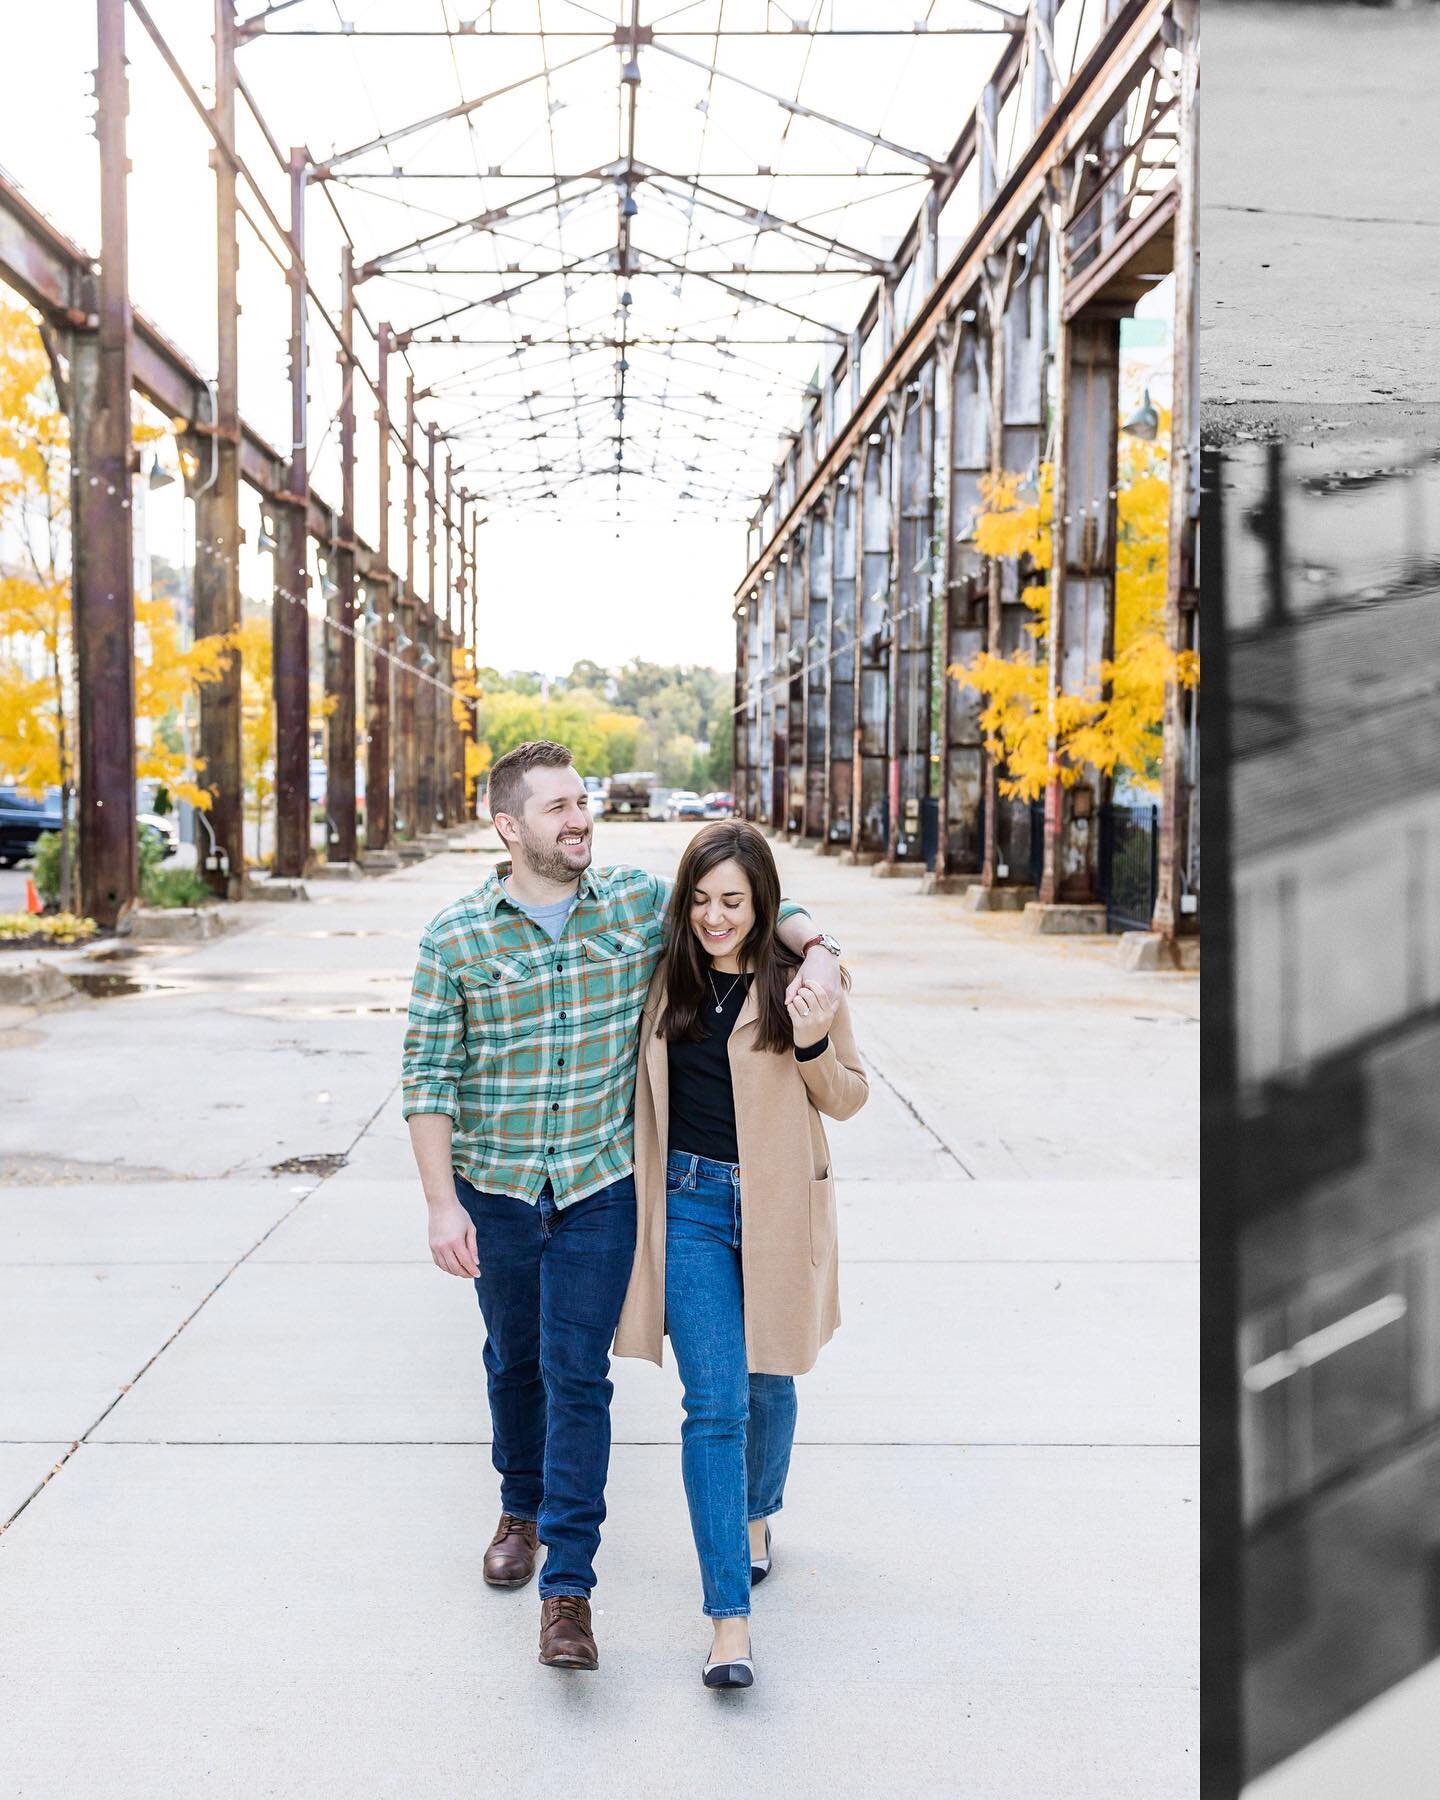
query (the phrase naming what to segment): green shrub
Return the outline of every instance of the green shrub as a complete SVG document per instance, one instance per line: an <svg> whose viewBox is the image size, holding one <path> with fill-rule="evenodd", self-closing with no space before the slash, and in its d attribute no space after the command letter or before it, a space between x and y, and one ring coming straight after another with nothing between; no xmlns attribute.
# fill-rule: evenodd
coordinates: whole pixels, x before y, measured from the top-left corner
<svg viewBox="0 0 1440 1800"><path fill-rule="evenodd" d="M185 868L165 869L163 848L153 834L142 831L138 835L138 853L141 897L145 903L162 907L194 906L213 898L208 886L196 871ZM39 836L34 854L34 880L38 893L47 907L59 905L61 833L49 832ZM74 859L75 826L68 827L72 850L72 881L76 867Z"/></svg>
<svg viewBox="0 0 1440 1800"><path fill-rule="evenodd" d="M41 833L37 840L33 854L34 865L33 878L41 900L48 908L58 905L60 897L60 866L61 834L57 832ZM75 880L76 866L75 853L76 827L71 823L67 830L70 845L72 884Z"/></svg>
<svg viewBox="0 0 1440 1800"><path fill-rule="evenodd" d="M156 867L142 874L142 895L147 904L163 907L193 907L214 898L203 878L193 869Z"/></svg>

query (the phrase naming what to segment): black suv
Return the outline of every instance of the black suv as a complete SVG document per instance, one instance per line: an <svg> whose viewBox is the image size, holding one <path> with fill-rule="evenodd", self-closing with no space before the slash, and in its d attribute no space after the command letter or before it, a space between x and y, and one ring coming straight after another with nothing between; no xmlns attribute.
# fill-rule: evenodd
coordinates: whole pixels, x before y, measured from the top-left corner
<svg viewBox="0 0 1440 1800"><path fill-rule="evenodd" d="M10 866L33 853L39 836L45 832L59 832L62 823L58 790L47 790L43 798L37 799L20 793L12 786L0 785L0 866Z"/></svg>

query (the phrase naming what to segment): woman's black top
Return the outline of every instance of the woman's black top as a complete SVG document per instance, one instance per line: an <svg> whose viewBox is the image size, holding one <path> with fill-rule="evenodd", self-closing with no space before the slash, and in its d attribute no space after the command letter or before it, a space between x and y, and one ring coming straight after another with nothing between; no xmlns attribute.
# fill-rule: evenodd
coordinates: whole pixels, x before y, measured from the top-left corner
<svg viewBox="0 0 1440 1800"><path fill-rule="evenodd" d="M668 1043L669 1101L668 1149L733 1165L739 1162L733 1092L727 1042L742 1008L752 977L711 973L700 1011L699 1027L709 1035L696 1042ZM821 1055L828 1042L828 1037L811 1047L794 1052L799 1061ZM717 995L720 1000L720 1013L715 1012Z"/></svg>

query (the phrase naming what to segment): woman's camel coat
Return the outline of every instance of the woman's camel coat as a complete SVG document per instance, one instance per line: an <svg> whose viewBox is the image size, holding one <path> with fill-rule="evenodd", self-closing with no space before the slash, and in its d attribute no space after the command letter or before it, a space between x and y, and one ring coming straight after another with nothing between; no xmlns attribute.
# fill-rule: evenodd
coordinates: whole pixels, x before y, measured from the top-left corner
<svg viewBox="0 0 1440 1800"><path fill-rule="evenodd" d="M751 986L728 1042L736 1114L742 1214L741 1248L747 1357L751 1372L797 1375L808 1371L839 1322L835 1201L828 1145L820 1114L848 1119L869 1097L843 994L830 1028L828 1048L813 1060L798 1063L791 1048L776 1054L755 1049L759 1002ZM637 1199L637 1244L633 1272L615 1339L615 1354L661 1362L665 1319L666 1166L669 1107L667 1043L655 1030L663 1008L662 973L657 971L644 1004L635 1101L635 1175Z"/></svg>

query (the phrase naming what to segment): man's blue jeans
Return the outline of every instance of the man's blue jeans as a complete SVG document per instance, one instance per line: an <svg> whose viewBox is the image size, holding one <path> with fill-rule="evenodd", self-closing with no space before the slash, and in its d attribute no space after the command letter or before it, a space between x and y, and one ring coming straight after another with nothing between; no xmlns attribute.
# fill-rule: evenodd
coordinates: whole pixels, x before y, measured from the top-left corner
<svg viewBox="0 0 1440 1800"><path fill-rule="evenodd" d="M781 1509L796 1420L796 1391L792 1376L749 1373L745 1343L741 1259L741 1200L738 1166L673 1151L668 1156L665 1297L668 1330L683 1385L682 1472L701 1572L704 1614L713 1617L746 1616L750 1611L750 1565L747 1521L766 1518Z"/></svg>
<svg viewBox="0 0 1440 1800"><path fill-rule="evenodd" d="M483 1352L492 1422L492 1461L501 1478L501 1509L517 1518L534 1520L547 1552L538 1587L542 1596L589 1596L595 1584L593 1560L599 1545L610 1449L609 1351L632 1270L635 1246L635 1187L631 1174L560 1211L547 1181L538 1204L478 1190L456 1173L455 1193L475 1224L480 1274L475 1285L487 1334Z"/></svg>

